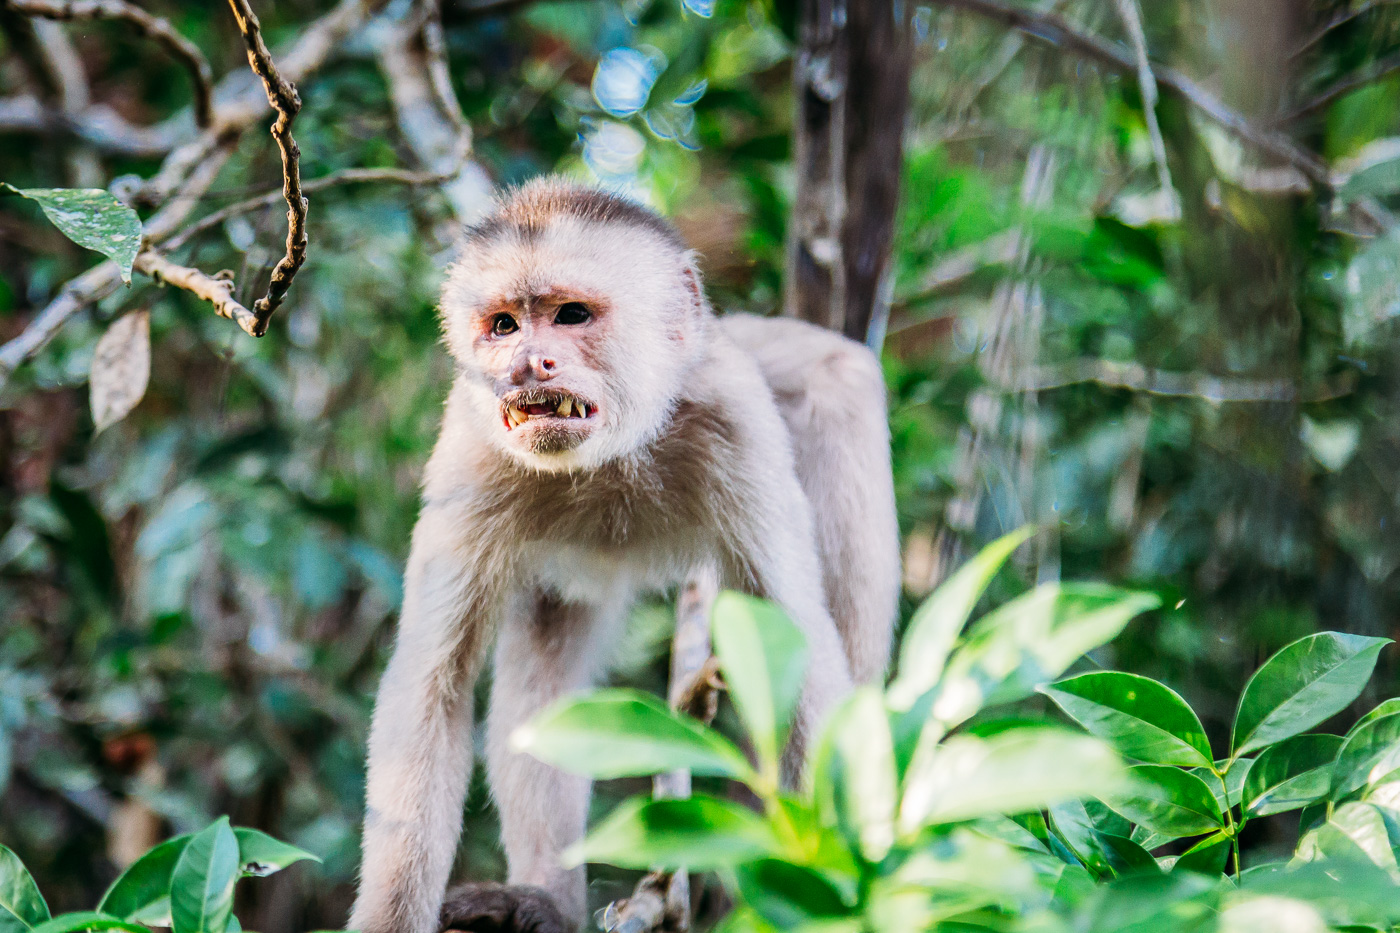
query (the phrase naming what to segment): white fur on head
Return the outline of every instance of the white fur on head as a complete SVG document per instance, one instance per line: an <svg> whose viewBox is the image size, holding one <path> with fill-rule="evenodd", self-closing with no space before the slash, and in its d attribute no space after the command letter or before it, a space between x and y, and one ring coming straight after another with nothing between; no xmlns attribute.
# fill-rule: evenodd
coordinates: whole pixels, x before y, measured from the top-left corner
<svg viewBox="0 0 1400 933"><path fill-rule="evenodd" d="M542 179L507 194L485 220L468 231L442 292L441 311L446 343L459 364L482 434L502 451L539 470L589 469L638 450L664 431L690 369L708 311L692 255L669 225L646 209L603 192L555 179ZM590 362L560 373L560 384L597 402L599 422L579 446L553 453L538 453L518 443L500 421L499 373L490 371L478 349L483 313L503 302L523 302L554 290L577 291L601 297L598 318L578 334Z"/></svg>

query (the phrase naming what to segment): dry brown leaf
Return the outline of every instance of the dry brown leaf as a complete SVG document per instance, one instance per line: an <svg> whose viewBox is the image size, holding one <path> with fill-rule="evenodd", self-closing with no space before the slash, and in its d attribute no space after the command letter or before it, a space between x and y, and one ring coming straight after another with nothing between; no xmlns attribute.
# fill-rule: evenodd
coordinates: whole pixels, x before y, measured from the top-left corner
<svg viewBox="0 0 1400 933"><path fill-rule="evenodd" d="M97 343L91 367L90 386L90 404L96 432L101 431L125 417L142 400L148 384L150 371L150 331L148 310L130 312L114 321Z"/></svg>

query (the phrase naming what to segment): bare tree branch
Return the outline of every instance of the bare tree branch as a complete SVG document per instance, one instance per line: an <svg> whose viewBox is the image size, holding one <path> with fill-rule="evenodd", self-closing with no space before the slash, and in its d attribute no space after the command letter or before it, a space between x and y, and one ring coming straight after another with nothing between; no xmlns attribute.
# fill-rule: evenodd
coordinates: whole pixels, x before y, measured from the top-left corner
<svg viewBox="0 0 1400 933"><path fill-rule="evenodd" d="M194 268L178 265L153 249L146 249L137 256L134 268L161 283L170 284L185 290L210 303L219 315L232 320L251 336L258 336L258 320L254 312L250 311L232 297L234 283L231 277L212 277Z"/></svg>
<svg viewBox="0 0 1400 933"><path fill-rule="evenodd" d="M312 193L334 187L362 183L395 183L413 186L440 184L451 179L452 175L433 172L423 172L392 168L348 168L302 183L303 193ZM165 245L167 249L173 251L188 243L192 238L224 222L234 216L270 207L285 199L283 189L276 189L221 208L179 231Z"/></svg>
<svg viewBox="0 0 1400 933"><path fill-rule="evenodd" d="M173 148L178 136L175 125L184 121L174 120L147 128L131 124L109 107L96 103L78 111L60 112L43 104L36 96L25 94L0 98L0 134L69 135L105 153L138 157L162 156Z"/></svg>
<svg viewBox="0 0 1400 933"><path fill-rule="evenodd" d="M213 121L213 84L211 67L198 46L178 32L167 20L153 15L126 0L4 0L10 8L25 15L63 21L101 19L119 20L130 24L164 48L187 69L194 85L194 107L196 124L207 128Z"/></svg>
<svg viewBox="0 0 1400 933"><path fill-rule="evenodd" d="M123 284L117 264L107 259L67 283L42 311L28 324L23 332L0 347L0 387L4 384L17 367L40 351L68 321L85 307L114 293ZM233 149L232 143L226 143L215 151L188 176L179 192L159 211L144 224L144 235L148 242L160 240L181 224L198 205L200 197L211 186Z"/></svg>
<svg viewBox="0 0 1400 933"><path fill-rule="evenodd" d="M934 0L941 6L970 12L1017 30L1038 41L1097 61L1121 73L1133 76L1138 68L1133 55L1116 44L1080 29L1056 13L1035 11L1012 6L1000 0ZM1152 64L1158 87L1168 89L1222 127L1261 151L1295 166L1319 187L1331 187L1332 181L1326 166L1318 156L1301 147L1285 134L1257 127L1185 75L1165 65Z"/></svg>
<svg viewBox="0 0 1400 933"><path fill-rule="evenodd" d="M443 189L459 222L468 223L478 218L489 203L491 183L479 166L467 161L473 138L448 81L440 36L436 36L439 21L437 0L421 0L407 19L382 30L376 44L376 60L387 84L399 131L418 160L426 167L450 177Z"/></svg>
<svg viewBox="0 0 1400 933"><path fill-rule="evenodd" d="M1344 396L1353 390L1352 382L1345 379L1305 393L1293 378L1223 377L1205 373L1156 370L1136 363L1094 359L1082 359L1067 363L1044 365L1029 368L1012 376L1003 387L1007 391L1036 392L1091 382L1105 386L1162 396L1195 398L1215 403L1240 402L1320 402Z"/></svg>
<svg viewBox="0 0 1400 933"><path fill-rule="evenodd" d="M1336 13L1305 39L1294 53L1295 56L1300 55L1320 43L1327 34L1343 25L1375 10L1400 3L1400 0L1371 0Z"/></svg>
<svg viewBox="0 0 1400 933"><path fill-rule="evenodd" d="M300 150L291 133L291 125L302 105L296 87L281 75L262 38L259 21L247 0L229 0L247 47L249 63L264 85L269 102L278 114L271 131L280 149L283 172L283 191L288 207L288 230L285 254L273 270L266 295L254 303L256 323L249 333L259 337L264 334L271 315L282 302L294 278L304 262L308 243L306 228L308 202L302 191L299 166Z"/></svg>
<svg viewBox="0 0 1400 933"><path fill-rule="evenodd" d="M1115 4L1132 44L1137 66L1137 77L1154 160L1157 168L1159 188L1171 195L1175 217L1180 217L1180 207L1177 202L1168 164L1165 144L1157 116L1158 90L1149 55L1139 7L1137 0L1115 0Z"/></svg>
<svg viewBox="0 0 1400 933"><path fill-rule="evenodd" d="M262 117L271 107L262 87L246 87L236 76L221 82L215 93L215 114L213 125L169 154L158 173L145 184L136 199L148 204L160 205L180 186L185 177L227 139L230 133L237 133ZM300 83L322 66L335 48L382 8L388 0L340 0L336 7L305 27L286 53L278 56L282 76L293 85Z"/></svg>
<svg viewBox="0 0 1400 933"><path fill-rule="evenodd" d="M1283 124L1294 122L1322 110L1340 98L1360 88L1384 78L1400 70L1400 52L1374 60L1365 67L1335 82L1311 97L1282 117L1279 122Z"/></svg>

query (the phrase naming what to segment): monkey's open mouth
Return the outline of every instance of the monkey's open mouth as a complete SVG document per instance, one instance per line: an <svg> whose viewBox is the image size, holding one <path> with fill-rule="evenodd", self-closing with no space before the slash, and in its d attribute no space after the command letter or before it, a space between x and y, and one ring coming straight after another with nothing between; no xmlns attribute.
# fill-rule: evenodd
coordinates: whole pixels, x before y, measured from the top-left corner
<svg viewBox="0 0 1400 933"><path fill-rule="evenodd" d="M570 394L554 390L532 390L512 395L503 400L503 421L508 431L533 420L586 419L596 413L597 405Z"/></svg>

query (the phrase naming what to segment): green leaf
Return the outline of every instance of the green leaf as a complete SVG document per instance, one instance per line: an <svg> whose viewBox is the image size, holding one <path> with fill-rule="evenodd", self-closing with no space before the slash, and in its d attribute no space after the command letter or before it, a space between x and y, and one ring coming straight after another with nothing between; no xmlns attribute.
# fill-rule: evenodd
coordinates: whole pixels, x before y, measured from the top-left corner
<svg viewBox="0 0 1400 933"><path fill-rule="evenodd" d="M124 283L130 284L133 264L141 246L142 228L138 214L103 189L22 189L0 182L2 187L37 202L46 216L69 239L81 246L104 254L117 263Z"/></svg>
<svg viewBox="0 0 1400 933"><path fill-rule="evenodd" d="M897 789L893 744L888 717L881 691L872 685L857 689L831 718L816 756L813 769L814 796L824 814L829 815L828 825L836 824L854 841L867 861L877 863L884 858L893 842Z"/></svg>
<svg viewBox="0 0 1400 933"><path fill-rule="evenodd" d="M34 880L17 855L7 847L0 845L0 933L21 933L48 920L50 916L49 908L40 893Z"/></svg>
<svg viewBox="0 0 1400 933"><path fill-rule="evenodd" d="M1057 802L1048 808L1048 824L1067 849L1097 877L1111 876L1114 870L1100 832L1087 811L1083 801L1077 798Z"/></svg>
<svg viewBox="0 0 1400 933"><path fill-rule="evenodd" d="M241 875L252 877L265 877L303 860L310 860L320 863L320 858L293 845L286 843L256 829L241 827L233 829L238 843Z"/></svg>
<svg viewBox="0 0 1400 933"><path fill-rule="evenodd" d="M1145 871L1156 873L1161 870L1157 862L1149 852L1127 837L1108 833L1098 833L1102 849L1114 873L1120 876L1136 872Z"/></svg>
<svg viewBox="0 0 1400 933"><path fill-rule="evenodd" d="M852 913L839 892L824 875L807 867L783 860L768 858L737 867L735 874L740 895L745 903L779 930L792 930L804 924L842 918Z"/></svg>
<svg viewBox="0 0 1400 933"><path fill-rule="evenodd" d="M752 772L742 752L724 737L690 717L676 713L654 697L641 691L616 689L561 700L515 731L510 740L512 748L529 754L559 768L598 779L648 775L688 768L692 773L744 779Z"/></svg>
<svg viewBox="0 0 1400 933"><path fill-rule="evenodd" d="M586 862L602 862L626 868L688 868L701 871L732 866L777 853L777 842L769 825L747 808L733 802L699 795L685 799L659 799L632 798L620 805L581 841L564 852L563 861L570 866Z"/></svg>
<svg viewBox="0 0 1400 933"><path fill-rule="evenodd" d="M1109 742L1126 757L1156 764L1209 767L1212 762L1209 743L1199 719L1181 697L1169 688L1151 679L1131 674L1105 671L1086 673L1040 689L1069 716L1091 733Z"/></svg>
<svg viewBox="0 0 1400 933"><path fill-rule="evenodd" d="M170 897L174 933L224 933L231 915L234 886L239 874L240 861L238 840L226 817L222 817L207 828L192 837L177 861L172 877Z"/></svg>
<svg viewBox="0 0 1400 933"><path fill-rule="evenodd" d="M1251 767L1244 786L1242 801L1249 816L1261 816L1298 809L1327 795L1332 781L1332 764L1344 742L1340 737L1323 734L1306 734L1292 737L1265 749Z"/></svg>
<svg viewBox="0 0 1400 933"><path fill-rule="evenodd" d="M125 919L160 925L144 916L155 905L164 902L163 915L168 916L169 910L168 901L172 876L177 861L193 835L186 834L177 836L154 847L131 864L110 886L98 906L97 911Z"/></svg>
<svg viewBox="0 0 1400 933"><path fill-rule="evenodd" d="M949 727L963 721L986 704L1016 701L1057 677L1085 653L1113 639L1133 617L1160 604L1156 596L1098 584L1045 584L999 608L974 624L964 644L951 657L933 713Z"/></svg>
<svg viewBox="0 0 1400 933"><path fill-rule="evenodd" d="M1400 714L1390 714L1370 721L1349 733L1336 757L1330 795L1333 800L1339 800L1359 788L1387 775L1400 767Z"/></svg>
<svg viewBox="0 0 1400 933"><path fill-rule="evenodd" d="M1155 833L1176 838L1199 835L1219 830L1224 824L1223 814L1214 793L1200 777L1174 767L1159 765L1137 765L1128 769L1130 781L1127 789L1102 799L1113 809L1134 822L1146 827Z"/></svg>
<svg viewBox="0 0 1400 933"><path fill-rule="evenodd" d="M780 608L769 602L731 591L723 591L716 600L713 612L713 634L714 646L730 696L748 732L760 761L769 777L776 777L789 722L803 686L807 652L804 636Z"/></svg>
<svg viewBox="0 0 1400 933"><path fill-rule="evenodd" d="M1400 712L1400 697L1394 697L1383 701L1365 714L1348 730L1348 736L1356 731L1361 727L1374 720Z"/></svg>
<svg viewBox="0 0 1400 933"><path fill-rule="evenodd" d="M955 822L993 814L1013 814L1042 809L1061 801L1086 796L1099 796L1122 788L1123 770L1118 755L1097 739L1048 728L1013 729L984 739L964 734L947 739L923 760L917 757L909 767L898 821L901 832L915 832L925 825Z"/></svg>
<svg viewBox="0 0 1400 933"><path fill-rule="evenodd" d="M989 583L1014 551L1032 535L1034 528L1024 528L1004 536L985 547L942 584L914 613L902 641L897 675L889 686L888 699L891 708L902 711L910 708L917 699L937 684L958 635Z"/></svg>
<svg viewBox="0 0 1400 933"><path fill-rule="evenodd" d="M1179 857L1172 866L1173 871L1184 870L1210 875L1218 875L1223 871L1231 846L1232 837L1222 830L1199 841Z"/></svg>
<svg viewBox="0 0 1400 933"><path fill-rule="evenodd" d="M145 927L102 912L87 911L62 914L34 927L34 933L76 933L87 930L97 931L118 929L132 933L150 933Z"/></svg>
<svg viewBox="0 0 1400 933"><path fill-rule="evenodd" d="M1382 809L1368 803L1351 802L1339 806L1327 821L1305 835L1298 845L1298 857L1305 861L1314 861L1320 858L1355 858L1358 851L1373 863L1387 871L1392 877L1400 879L1400 867L1397 863L1390 831Z"/></svg>
<svg viewBox="0 0 1400 933"><path fill-rule="evenodd" d="M1269 745L1309 729L1338 712L1358 696L1369 679L1379 652L1389 639L1325 632L1302 638L1281 649L1252 676L1242 694L1232 734L1232 753L1237 756Z"/></svg>
<svg viewBox="0 0 1400 933"><path fill-rule="evenodd" d="M1250 757L1216 761L1214 768L1196 767L1186 769L1204 780L1214 794L1222 812L1240 803L1245 781L1255 759ZM1224 772L1224 778L1217 775L1216 771Z"/></svg>

